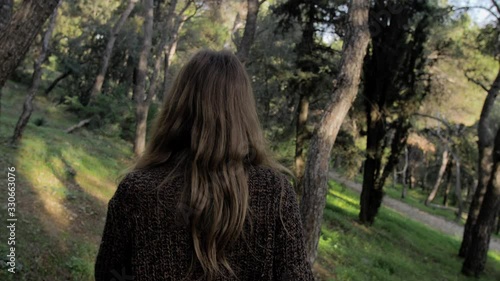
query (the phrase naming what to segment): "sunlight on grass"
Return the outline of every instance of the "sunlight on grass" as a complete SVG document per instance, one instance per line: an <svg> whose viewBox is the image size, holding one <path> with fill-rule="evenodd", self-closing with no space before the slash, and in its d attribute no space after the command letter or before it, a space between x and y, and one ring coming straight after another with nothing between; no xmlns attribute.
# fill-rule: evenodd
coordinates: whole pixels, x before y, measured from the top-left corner
<svg viewBox="0 0 500 281"><path fill-rule="evenodd" d="M330 188L324 215L324 221L318 247L319 255L317 263L321 265L314 268L326 268L336 276L337 280L378 280L382 281L401 280L417 281L426 280L453 280L461 281L478 279L464 277L460 273L462 260L456 256L460 243L458 239L443 234L420 223L411 220L389 209L382 207L374 225L370 227L365 227L356 222L359 209L359 194L353 192L332 181L329 184ZM490 253L485 274L480 280L500 280L500 261L497 253ZM324 279L328 281L330 277L324 275Z"/></svg>
<svg viewBox="0 0 500 281"><path fill-rule="evenodd" d="M17 183L20 189L19 200L24 200L20 214L23 222L23 228L19 229L18 237L23 237L19 246L19 263L23 266L18 279L0 272L0 280L93 280L93 267L103 224L107 203L117 187L116 179L122 170L130 164L132 156L131 145L124 140L99 136L84 129L71 134L64 133L64 129L78 121L74 116L50 105L45 97L37 97L35 104L36 110L27 126L22 139L17 148L6 146L0 147L2 154L1 164L15 166L18 179ZM9 82L3 93L2 102L2 117L0 121L0 131L5 142L11 135L21 109L24 96L19 94L23 88ZM43 118L48 121L41 126L35 126L32 121L38 118ZM2 255L8 250L4 247L0 247Z"/></svg>
<svg viewBox="0 0 500 281"><path fill-rule="evenodd" d="M45 210L53 217L53 221L62 228L66 228L69 223L66 209L62 202L65 198L66 188L59 178L55 175L50 167L52 165L46 165L47 161L50 162L46 153L48 151L46 143L41 139L34 136L31 136L22 140L16 159L18 173L30 182L33 191L37 193L43 204ZM58 166L57 160L52 159L55 167Z"/></svg>

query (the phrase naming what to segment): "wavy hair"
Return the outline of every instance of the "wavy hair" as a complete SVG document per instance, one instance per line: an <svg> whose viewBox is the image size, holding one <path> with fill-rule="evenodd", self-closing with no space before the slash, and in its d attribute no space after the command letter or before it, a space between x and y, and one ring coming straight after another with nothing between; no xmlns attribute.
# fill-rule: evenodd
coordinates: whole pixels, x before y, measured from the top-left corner
<svg viewBox="0 0 500 281"><path fill-rule="evenodd" d="M258 117L250 81L245 68L234 54L228 51L202 50L195 54L181 69L164 99L162 107L154 122L150 139L142 156L136 162L132 170L145 169L168 162L176 164L171 174L183 175L185 184L181 197L181 204L192 210L189 222L195 254L204 272L204 277L209 281L227 273L236 276L226 256L227 249L243 234L245 220L249 219L248 165L265 166L291 175L290 171L278 163L270 153Z"/></svg>

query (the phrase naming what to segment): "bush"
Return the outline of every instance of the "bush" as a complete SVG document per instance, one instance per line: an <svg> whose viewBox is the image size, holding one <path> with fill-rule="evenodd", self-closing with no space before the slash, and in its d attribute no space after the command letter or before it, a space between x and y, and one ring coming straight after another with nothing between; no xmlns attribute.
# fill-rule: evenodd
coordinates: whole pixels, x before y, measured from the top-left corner
<svg viewBox="0 0 500 281"><path fill-rule="evenodd" d="M46 123L46 119L43 117L39 117L35 119L34 118L33 122L35 125L36 126L41 127L39 126L44 126Z"/></svg>

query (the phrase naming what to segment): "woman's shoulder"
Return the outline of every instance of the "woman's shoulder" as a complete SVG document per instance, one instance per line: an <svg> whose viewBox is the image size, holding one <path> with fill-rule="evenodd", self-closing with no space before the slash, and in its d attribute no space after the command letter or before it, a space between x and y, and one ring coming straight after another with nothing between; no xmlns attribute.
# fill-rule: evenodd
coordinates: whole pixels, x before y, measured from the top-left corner
<svg viewBox="0 0 500 281"><path fill-rule="evenodd" d="M251 184L265 188L274 187L274 188L279 187L283 188L290 186L290 182L289 178L285 174L278 170L270 167L264 166L252 166L249 170L249 180L250 184Z"/></svg>
<svg viewBox="0 0 500 281"><path fill-rule="evenodd" d="M124 186L129 192L134 191L134 192L151 190L163 181L170 170L168 166L158 166L145 169L137 170L133 170L126 173L125 174L120 181L119 186ZM175 180L173 177L171 180Z"/></svg>

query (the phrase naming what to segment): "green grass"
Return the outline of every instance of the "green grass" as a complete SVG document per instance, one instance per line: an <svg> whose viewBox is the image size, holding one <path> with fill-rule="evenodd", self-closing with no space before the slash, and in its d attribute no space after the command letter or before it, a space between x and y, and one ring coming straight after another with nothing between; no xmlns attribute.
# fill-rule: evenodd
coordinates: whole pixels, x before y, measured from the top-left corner
<svg viewBox="0 0 500 281"><path fill-rule="evenodd" d="M373 227L366 227L357 223L359 195L331 181L324 216L325 222L322 229L322 235L319 244L319 268L328 269L329 274L324 274L324 280L379 280L383 281L398 280L478 280L465 277L459 274L462 260L456 256L460 243L454 238L443 234L419 223L406 218L395 212L382 207ZM488 259L486 273L480 280L500 280L500 253L490 253Z"/></svg>
<svg viewBox="0 0 500 281"><path fill-rule="evenodd" d="M447 209L434 207L431 205L427 206L424 204L427 197L429 191L423 192L421 188L417 187L412 189L406 188L406 195L404 199L401 196L403 187L401 184L397 184L394 186L389 181L384 187L384 191L385 195L403 202L416 208L427 213L442 217L450 221L456 222L456 217L455 210L451 208ZM442 203L443 199L442 195L439 193L433 201L434 204L438 204ZM464 225L466 218L466 212L464 212L460 221L459 220L459 224ZM354 179L354 181L361 184L362 182L362 175L357 175ZM454 195L450 192L449 196L449 200L452 200Z"/></svg>
<svg viewBox="0 0 500 281"><path fill-rule="evenodd" d="M425 201L428 195L429 191L424 191L419 187L411 189L407 189L405 199L401 198L401 195L403 187L401 184L397 184L393 187L391 183L387 183L384 187L384 191L385 195L397 200L401 201L424 212L437 216L441 217L447 220L464 226L467 218L467 210L463 211L460 221L457 222L456 217L456 207L452 206L448 209L442 208L438 208L432 205L425 205ZM435 198L432 203L437 205L441 205L443 201L443 194L438 194ZM362 182L362 175L358 175L354 177L354 181L361 184ZM451 191L449 195L449 200L453 200L453 195ZM493 233L492 235L495 237L500 238L500 234Z"/></svg>
<svg viewBox="0 0 500 281"><path fill-rule="evenodd" d="M0 280L92 280L94 262L103 228L107 202L116 188L116 178L122 169L132 162L131 144L117 138L103 137L83 129L69 135L63 130L79 121L75 116L64 112L63 108L53 106L45 97L36 97L35 111L19 146L15 148L6 145L19 115L26 90L23 86L8 82L2 97L2 112L0 118L0 166L3 174L9 166L16 166L16 194L18 202L17 210L18 218L16 254L18 265L17 275L8 274L4 268L0 268ZM360 280L469 280L459 275L460 261L455 254L459 242L383 208L375 225L368 229L356 223L358 198L355 194L333 184L328 199L322 237L320 241L318 262L315 267L325 280ZM500 256L491 254L484 280L499 280L500 262ZM291 151L285 145L277 148L277 154L288 155ZM7 252L6 242L0 242L0 255L4 258ZM47 122L42 126L35 126L32 121L43 117ZM0 202L6 202L6 192L0 192ZM0 176L0 184L6 187L6 176ZM0 220L5 221L6 211L0 211Z"/></svg>
<svg viewBox="0 0 500 281"><path fill-rule="evenodd" d="M14 275L8 273L4 268L0 266L0 280L93 280L93 266L103 225L107 202L116 188L116 179L121 171L132 161L131 144L117 138L102 137L91 133L84 129L68 135L63 130L79 121L76 117L65 112L61 106L57 107L44 97L35 97L35 110L26 129L21 142L17 147L11 147L8 143L21 110L26 91L24 86L9 82L3 90L0 124L0 155L0 167L3 174L0 178L0 185L6 186L6 168L12 166L16 167L16 190L18 223L16 230L16 253L18 273ZM3 261L8 249L6 243L2 242L0 246L0 253ZM33 121L43 117L46 121L43 126L36 126ZM7 192L0 192L0 202L7 202ZM4 208L0 214L0 220L5 221L7 213Z"/></svg>
<svg viewBox="0 0 500 281"><path fill-rule="evenodd" d="M390 197L399 200L419 209L420 210L434 215L442 217L450 221L456 222L456 215L454 209L445 209L433 207L432 205L427 206L424 204L428 194L422 192L420 188L406 189L406 195L404 199L401 198L402 189L403 187L399 184L394 187L389 184L384 187L385 194ZM434 205L435 204L441 203L443 199L441 196L437 197L433 201ZM462 213L462 217L459 223L463 225L465 222L464 215L467 215ZM450 193L449 198L451 199L453 195Z"/></svg>

